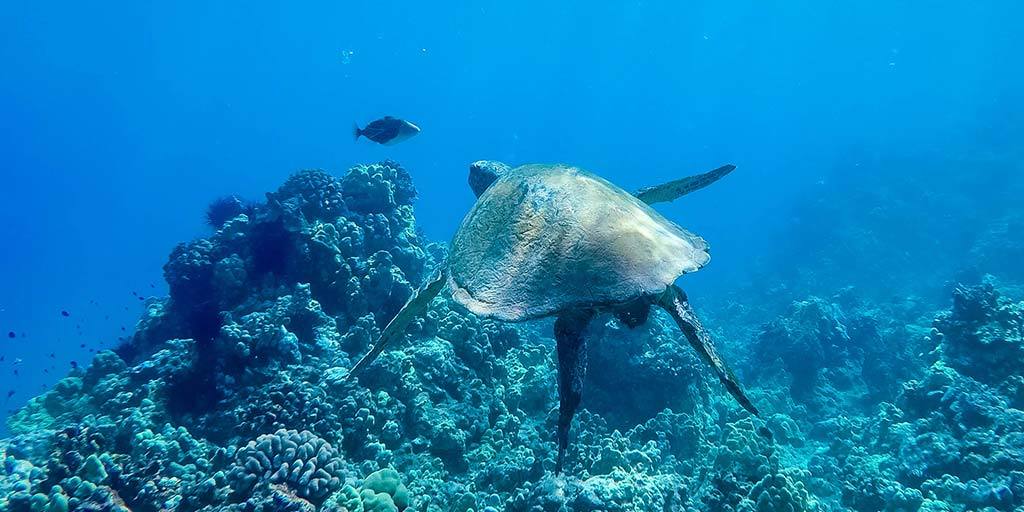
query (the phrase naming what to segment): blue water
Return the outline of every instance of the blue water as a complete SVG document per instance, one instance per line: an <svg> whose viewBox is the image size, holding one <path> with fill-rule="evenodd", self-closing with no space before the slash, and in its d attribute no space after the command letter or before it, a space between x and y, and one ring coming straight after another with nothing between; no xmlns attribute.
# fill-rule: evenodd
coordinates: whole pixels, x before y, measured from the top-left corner
<svg viewBox="0 0 1024 512"><path fill-rule="evenodd" d="M962 235L981 229L987 207L1000 214L1015 207L1006 182L1020 179L1024 117L1024 67L1020 66L1024 4L1017 2L576 2L33 2L13 0L0 5L0 242L0 392L14 391L3 409L12 411L66 374L71 360L85 366L95 350L112 347L133 331L144 298L168 293L160 270L175 243L211 233L202 215L209 200L229 192L259 200L297 169L322 168L340 175L352 165L393 158L409 170L417 187L416 222L431 240L448 240L475 199L465 184L468 162L485 158L517 163L564 161L590 169L629 190L733 163L739 170L712 189L659 209L663 214L710 240L714 264L686 281L691 294L721 300L757 275L778 271L781 281L818 260L808 254L829 226L815 225L814 202L862 184L900 191L906 217L879 219L849 203L846 217L867 231L886 231L886 251L910 255L890 276L864 275L854 284L882 295L932 292L969 263L964 253L922 246L945 232ZM406 118L423 128L420 136L392 148L351 139L351 127L387 115ZM962 205L931 204L930 190L966 177ZM850 248L828 271L859 270L877 256ZM922 236L898 236L923 219L941 219ZM819 271L821 290L852 281ZM900 278L903 268L929 275Z"/></svg>

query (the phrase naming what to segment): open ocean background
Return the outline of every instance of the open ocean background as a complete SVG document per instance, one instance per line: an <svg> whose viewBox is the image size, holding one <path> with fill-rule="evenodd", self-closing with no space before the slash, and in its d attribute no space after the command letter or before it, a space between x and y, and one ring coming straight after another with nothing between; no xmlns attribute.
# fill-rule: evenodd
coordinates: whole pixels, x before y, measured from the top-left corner
<svg viewBox="0 0 1024 512"><path fill-rule="evenodd" d="M340 172L356 163L391 158L411 169L420 195L416 219L431 239L447 240L475 198L464 184L469 161L486 158L516 163L562 161L589 168L629 190L734 162L740 169L722 188L666 207L665 214L712 241L715 265L693 279L713 290L748 270L751 260L796 241L777 238L795 219L794 205L815 195L823 183L872 175L900 179L908 174L925 175L935 185L957 173L1000 173L1000 168L959 168L956 160L1021 150L1024 68L1016 64L1024 38L1015 20L1024 19L1024 7L1016 2L918 4L913 2L838 5L815 2L678 2L564 3L453 2L445 4L373 3L109 2L96 5L13 1L0 10L5 29L0 36L0 119L5 198L0 204L5 250L0 251L0 327L20 336L4 342L3 386L18 391L10 405L21 403L73 360L88 360L87 347L109 346L135 321L141 306L132 294L163 295L160 267L175 243L205 233L202 214L209 200L230 192L257 200L295 169L320 168ZM350 142L350 128L384 115L404 117L420 124L423 134L396 148ZM50 351L60 354L56 368L47 376ZM19 379L10 372L15 357L23 360Z"/></svg>
<svg viewBox="0 0 1024 512"><path fill-rule="evenodd" d="M711 242L713 263L682 282L696 303L712 310L709 318L728 334L748 333L809 293L829 297L853 286L863 298L891 304L911 297L935 310L948 307L952 285L993 276L1010 291L1022 287L1024 158L1024 2L671 2L667 1L571 2L35 2L11 0L0 5L0 351L0 393L7 393L5 416L67 374L72 361L86 367L95 351L114 347L133 332L146 298L168 295L161 268L175 244L212 233L203 218L210 200L229 193L260 201L295 171L319 167L339 176L353 165L392 159L408 170L418 191L415 222L431 241L448 241L475 199L465 182L469 163L480 158L519 163L564 162L584 167L629 190L734 163L737 171L712 187L659 209L665 215ZM351 127L387 115L408 119L423 128L419 136L392 148L351 139ZM728 316L737 303L744 306L743 326Z"/></svg>

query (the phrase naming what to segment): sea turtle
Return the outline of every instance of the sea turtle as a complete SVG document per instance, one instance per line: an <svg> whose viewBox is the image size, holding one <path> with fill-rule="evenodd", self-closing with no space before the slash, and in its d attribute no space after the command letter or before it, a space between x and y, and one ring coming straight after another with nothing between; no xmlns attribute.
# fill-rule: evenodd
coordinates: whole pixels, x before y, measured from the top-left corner
<svg viewBox="0 0 1024 512"><path fill-rule="evenodd" d="M722 384L749 413L758 414L731 370L722 360L680 288L673 283L680 275L701 269L710 259L706 241L662 217L648 204L673 200L718 180L736 168L732 164L702 174L629 193L590 172L567 165L525 165L513 169L499 162L481 161L471 165L469 182L478 199L452 240L447 262L415 293L382 332L375 345L350 371L350 378L375 359L390 342L402 336L410 321L426 310L430 301L447 287L453 299L477 315L513 322L556 315L554 326L558 363L559 416L556 435L558 446L556 473L561 473L571 421L580 402L587 361L585 331L589 322L599 313L611 313L631 329L645 322L653 304L663 308L674 320L689 343L714 370Z"/></svg>

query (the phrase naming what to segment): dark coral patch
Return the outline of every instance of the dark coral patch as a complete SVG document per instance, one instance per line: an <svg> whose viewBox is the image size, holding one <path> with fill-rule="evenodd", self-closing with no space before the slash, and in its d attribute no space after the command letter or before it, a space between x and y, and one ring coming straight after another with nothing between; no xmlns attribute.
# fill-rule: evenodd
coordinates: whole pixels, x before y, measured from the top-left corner
<svg viewBox="0 0 1024 512"><path fill-rule="evenodd" d="M219 229L227 222L245 213L251 212L251 206L237 196L233 195L229 195L214 199L207 207L205 214L205 218L207 225L214 229Z"/></svg>

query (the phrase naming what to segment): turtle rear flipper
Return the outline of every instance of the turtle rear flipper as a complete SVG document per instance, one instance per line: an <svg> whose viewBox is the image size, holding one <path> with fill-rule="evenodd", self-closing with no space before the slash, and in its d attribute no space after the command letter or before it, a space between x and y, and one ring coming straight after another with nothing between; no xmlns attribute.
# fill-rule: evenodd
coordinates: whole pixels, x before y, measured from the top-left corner
<svg viewBox="0 0 1024 512"><path fill-rule="evenodd" d="M759 416L759 412L751 402L734 374L719 355L711 340L709 333L704 329L690 305L684 292L675 285L670 285L659 301L659 305L669 313L680 328L690 344L713 369L722 383L743 408L755 416Z"/></svg>
<svg viewBox="0 0 1024 512"><path fill-rule="evenodd" d="M554 326L558 363L558 380L559 414L556 435L558 450L555 471L556 475L561 473L568 444L568 436L572 420L581 401L587 365L587 349L585 335L587 326L594 316L594 310L576 310L563 313L556 319Z"/></svg>
<svg viewBox="0 0 1024 512"><path fill-rule="evenodd" d="M380 337L368 353L357 362L346 377L346 380L350 380L361 370L371 363L383 350L387 344L403 335L407 326L419 315L425 311L433 298L437 296L443 287L447 278L447 273L443 264L427 281L422 287L415 291L402 308L383 330Z"/></svg>
<svg viewBox="0 0 1024 512"><path fill-rule="evenodd" d="M672 201L682 196L703 188L732 172L736 167L732 165L726 165L702 174L687 177L650 187L643 188L633 193L637 198L648 204Z"/></svg>

